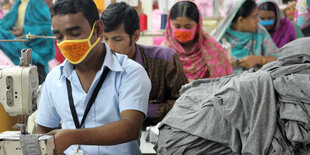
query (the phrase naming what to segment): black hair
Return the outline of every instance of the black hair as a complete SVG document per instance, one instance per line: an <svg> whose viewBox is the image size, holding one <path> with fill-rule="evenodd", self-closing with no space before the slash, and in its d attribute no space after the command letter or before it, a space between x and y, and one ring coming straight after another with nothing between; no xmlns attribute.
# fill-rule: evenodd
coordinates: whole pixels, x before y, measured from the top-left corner
<svg viewBox="0 0 310 155"><path fill-rule="evenodd" d="M56 15L60 15L75 14L81 12L88 21L91 27L92 27L95 21L98 20L99 20L99 15L97 7L93 0L58 0L50 7L51 18Z"/></svg>
<svg viewBox="0 0 310 155"><path fill-rule="evenodd" d="M185 17L189 18L193 20L197 23L199 23L199 12L195 3L188 1L181 1L177 3L171 8L170 14L170 18L173 20L177 18L178 17Z"/></svg>
<svg viewBox="0 0 310 155"><path fill-rule="evenodd" d="M110 32L116 30L122 24L124 24L124 27L125 31L130 37L131 38L135 31L140 29L139 21L139 17L138 14L135 9L124 2L119 2L121 3L113 3L108 6L102 13L101 16L101 20L103 21L104 25L104 31L106 32Z"/></svg>
<svg viewBox="0 0 310 155"><path fill-rule="evenodd" d="M244 18L247 18L249 15L250 17L250 15L254 9L255 8L257 7L256 2L253 0L246 0L242 5L236 14L232 21L234 23L240 16Z"/></svg>
<svg viewBox="0 0 310 155"><path fill-rule="evenodd" d="M272 12L276 13L276 8L274 4L275 3L269 2L265 2L267 3L264 3L259 6L259 10L270 11L274 11Z"/></svg>

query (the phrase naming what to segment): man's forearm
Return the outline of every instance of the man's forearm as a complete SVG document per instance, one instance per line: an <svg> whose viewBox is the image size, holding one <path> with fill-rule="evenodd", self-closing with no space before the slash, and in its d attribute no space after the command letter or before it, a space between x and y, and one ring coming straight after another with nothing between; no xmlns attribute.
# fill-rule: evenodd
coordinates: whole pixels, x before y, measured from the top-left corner
<svg viewBox="0 0 310 155"><path fill-rule="evenodd" d="M123 143L138 139L139 138L140 128L138 128L129 120L124 119L119 121L104 125L99 127L91 128L79 129L75 130L71 130L72 139L74 144L87 145L114 145Z"/></svg>
<svg viewBox="0 0 310 155"><path fill-rule="evenodd" d="M55 129L56 128L49 128L42 126L38 124L37 123L36 130L36 134L45 134Z"/></svg>

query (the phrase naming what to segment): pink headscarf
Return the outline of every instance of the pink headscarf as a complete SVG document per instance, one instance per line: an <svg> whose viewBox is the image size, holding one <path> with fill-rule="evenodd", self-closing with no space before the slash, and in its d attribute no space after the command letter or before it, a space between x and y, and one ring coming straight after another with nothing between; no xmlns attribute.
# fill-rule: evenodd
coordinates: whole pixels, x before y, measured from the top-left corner
<svg viewBox="0 0 310 155"><path fill-rule="evenodd" d="M165 38L164 45L168 46L174 49L178 53L183 65L184 71L188 79L212 78L215 78L228 75L233 73L233 70L229 62L225 51L221 45L207 33L203 33L202 20L200 15L199 17L199 22L197 25L196 37L195 38L197 41L193 47L189 51L185 51L185 50L182 46L177 40L173 38L171 25L170 18L170 13L167 20ZM178 1L175 5L179 3ZM199 11L197 7L198 13Z"/></svg>

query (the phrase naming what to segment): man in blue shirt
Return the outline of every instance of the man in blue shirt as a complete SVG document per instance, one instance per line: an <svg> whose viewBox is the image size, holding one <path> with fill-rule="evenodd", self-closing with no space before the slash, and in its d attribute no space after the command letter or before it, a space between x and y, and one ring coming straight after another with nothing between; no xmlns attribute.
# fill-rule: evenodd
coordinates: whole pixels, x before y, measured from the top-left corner
<svg viewBox="0 0 310 155"><path fill-rule="evenodd" d="M143 67L134 61L129 59L124 55L113 53L107 45L100 43L103 32L103 22L99 19L98 10L92 0L58 0L51 8L52 26L58 45L62 53L66 58L65 62L50 72L47 77L43 88L38 113L36 118L37 128L37 133L47 133L55 136L55 149L57 154L64 152L68 154L78 151L88 154L141 154L139 147L139 137L142 124L146 116L148 98L151 87L150 81ZM62 129L58 130L53 130L59 126L60 121L62 121Z"/></svg>

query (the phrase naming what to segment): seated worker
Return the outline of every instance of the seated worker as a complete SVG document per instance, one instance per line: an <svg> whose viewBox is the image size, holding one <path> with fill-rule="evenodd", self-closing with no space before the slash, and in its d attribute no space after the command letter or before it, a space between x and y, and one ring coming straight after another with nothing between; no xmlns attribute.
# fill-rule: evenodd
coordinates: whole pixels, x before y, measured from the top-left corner
<svg viewBox="0 0 310 155"><path fill-rule="evenodd" d="M257 66L261 66L272 61L275 61L277 56L276 54L277 48L269 34L264 27L259 24L258 15L258 8L254 0L237 0L233 2L231 11L228 15L212 34L218 40L224 43L224 39L230 44L231 48L232 58L231 63L234 68L235 73L239 72L240 70L247 69Z"/></svg>
<svg viewBox="0 0 310 155"><path fill-rule="evenodd" d="M131 155L141 154L139 147L139 136L143 121L146 117L147 107L147 103L151 86L150 81L143 67L126 56L115 53L114 54L106 44L100 42L103 34L103 22L100 20L97 8L93 0L58 0L51 7L52 28L59 47L66 59L61 65L56 67L48 74L44 83L38 111L36 119L37 127L37 133L54 135L55 147L55 152L58 154L65 151L65 154L71 154L77 151L86 154L133 154ZM59 125L62 120L61 129L55 130Z"/></svg>
<svg viewBox="0 0 310 155"><path fill-rule="evenodd" d="M260 0L258 4L259 9L259 13L258 15L260 20L260 24L264 26L268 31L277 47L280 48L286 44L298 38L304 37L303 36L302 32L300 29L297 25L292 23L290 20L285 17L281 18L281 13L279 8L277 4L274 0Z"/></svg>
<svg viewBox="0 0 310 155"><path fill-rule="evenodd" d="M44 36L52 36L51 24L49 8L48 7L44 0L17 0L10 11L0 20L0 38L12 40L23 35L29 34ZM21 54L20 51L26 48L32 48L32 63L38 67L39 78L40 84L44 81L46 74L48 71L48 61L54 57L54 39L37 38L35 39L31 39L27 42L0 42L0 49L12 60L15 65L18 65L20 61L19 59Z"/></svg>
<svg viewBox="0 0 310 155"><path fill-rule="evenodd" d="M225 51L219 42L214 39L207 33L203 32L202 18L197 7L194 2L186 1L180 1L175 4L171 9L167 19L167 23L165 35L165 39L162 45L168 46L172 48L178 53L183 65L184 71L189 81L202 78L216 78L234 73L228 59Z"/></svg>
<svg viewBox="0 0 310 155"><path fill-rule="evenodd" d="M126 54L129 58L134 60L143 66L147 72L150 78L152 84L152 88L150 94L148 108L147 118L144 122L144 127L151 125L156 125L167 113L172 107L175 101L180 96L179 91L182 85L189 83L183 71L181 62L177 54L171 48L160 46L145 46L136 44L140 36L139 17L135 9L123 2L119 3L114 3L109 5L104 11L100 17L104 24L103 40L108 44L112 51L123 54Z"/></svg>

